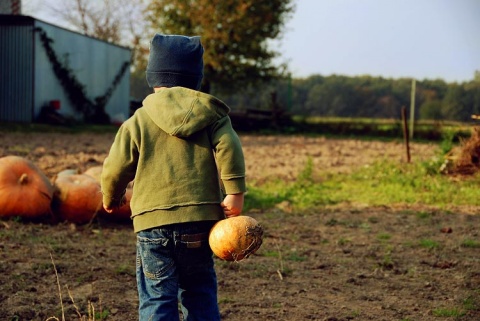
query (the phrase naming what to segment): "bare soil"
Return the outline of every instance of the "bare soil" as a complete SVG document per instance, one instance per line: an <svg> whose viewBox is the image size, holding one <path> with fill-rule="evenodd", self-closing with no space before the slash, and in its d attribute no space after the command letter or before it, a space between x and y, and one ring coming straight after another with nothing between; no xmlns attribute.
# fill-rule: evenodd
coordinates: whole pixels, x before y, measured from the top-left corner
<svg viewBox="0 0 480 321"><path fill-rule="evenodd" d="M458 208L444 211L419 205L415 207L400 206L372 208L347 205L296 212L286 203L267 211L253 210L245 214L255 217L265 228L265 242L256 254L245 261L232 263L216 260L219 288L219 303L223 320L235 321L254 320L465 320L480 320L480 217L476 208ZM93 320L89 313L97 320L137 320L137 298L135 280L135 237L129 222L121 223L98 218L90 224L78 226L68 223L27 222L15 219L0 221L0 320L63 320ZM271 177L294 180L310 158L318 173L344 173L386 158L405 162L405 149L400 142L388 142L328 139L319 137L241 135L247 163L247 172L250 182L260 182ZM0 156L19 155L32 160L51 178L64 169L76 169L82 172L91 167L102 164L115 134L0 133ZM427 144L412 144L412 157L414 161L431 157L437 148Z"/></svg>

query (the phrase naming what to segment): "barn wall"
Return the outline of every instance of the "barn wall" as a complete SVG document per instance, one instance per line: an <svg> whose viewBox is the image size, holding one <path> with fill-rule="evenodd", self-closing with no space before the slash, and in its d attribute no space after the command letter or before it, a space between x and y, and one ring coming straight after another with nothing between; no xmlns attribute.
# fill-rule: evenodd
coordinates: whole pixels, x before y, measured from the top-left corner
<svg viewBox="0 0 480 321"><path fill-rule="evenodd" d="M103 96L112 85L122 66L130 61L131 55L130 49L110 44L100 40L73 32L27 16L0 15L0 121L23 122L31 122L36 120L44 106L48 106L51 101L58 100L61 106L58 112L64 116L79 120L83 120L83 114L76 109L70 100L65 89L53 70L53 66L42 43L39 30L45 32L48 38L52 40L51 45L60 63L71 69L75 77L84 88L87 99L94 101L96 97ZM114 89L105 109L110 118L117 118L120 114L125 120L129 114L130 86L130 73L127 67L118 85Z"/></svg>
<svg viewBox="0 0 480 321"><path fill-rule="evenodd" d="M130 61L130 50L122 47L117 46L54 26L37 20L35 26L46 33L49 39L53 39L51 45L61 63L72 70L79 83L83 85L86 97L92 101L97 97L104 95L111 85L123 64ZM81 119L82 115L75 108L54 72L52 66L38 32L35 37L35 86L34 109L35 115L39 114L42 107L49 104L53 100L60 100L62 106L58 112L65 116ZM127 69L118 85L115 89L106 107L107 113L112 117L118 114L128 117L130 96L129 91L129 70Z"/></svg>
<svg viewBox="0 0 480 321"><path fill-rule="evenodd" d="M33 69L34 57L32 27L33 20L29 19L25 19L17 20L15 25L2 25L7 22L3 20L0 24L0 121L31 122L33 115L33 110L32 106L33 98Z"/></svg>

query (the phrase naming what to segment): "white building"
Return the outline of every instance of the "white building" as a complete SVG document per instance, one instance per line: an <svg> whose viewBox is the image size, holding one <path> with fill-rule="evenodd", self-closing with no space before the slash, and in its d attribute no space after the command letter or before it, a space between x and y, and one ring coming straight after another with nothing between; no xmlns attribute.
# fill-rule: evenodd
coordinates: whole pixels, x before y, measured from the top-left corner
<svg viewBox="0 0 480 321"><path fill-rule="evenodd" d="M129 99L130 76L129 68L131 56L131 49L115 45L50 24L28 16L16 15L0 15L0 122L34 122L38 119L43 107L50 107L62 116L80 121L85 120L85 110L97 110L99 96L106 102L103 109L111 119L129 118ZM97 116L90 116L90 121Z"/></svg>

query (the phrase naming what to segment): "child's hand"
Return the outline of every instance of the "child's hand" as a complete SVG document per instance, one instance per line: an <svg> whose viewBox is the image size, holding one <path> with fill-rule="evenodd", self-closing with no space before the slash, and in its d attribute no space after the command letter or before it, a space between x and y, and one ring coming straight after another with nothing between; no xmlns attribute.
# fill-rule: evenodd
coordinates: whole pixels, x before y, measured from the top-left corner
<svg viewBox="0 0 480 321"><path fill-rule="evenodd" d="M244 195L245 194L242 193L238 194L233 194L227 195L222 203L220 204L223 209L224 213L227 218L236 216L240 215L243 209L244 199Z"/></svg>
<svg viewBox="0 0 480 321"><path fill-rule="evenodd" d="M107 206L104 204L103 205L104 210L108 213L112 213L114 210L119 208L126 204L126 198L124 194L121 198L120 202L117 205Z"/></svg>
<svg viewBox="0 0 480 321"><path fill-rule="evenodd" d="M107 207L104 203L103 206L104 210L108 213L112 213L113 212L113 208L111 207Z"/></svg>

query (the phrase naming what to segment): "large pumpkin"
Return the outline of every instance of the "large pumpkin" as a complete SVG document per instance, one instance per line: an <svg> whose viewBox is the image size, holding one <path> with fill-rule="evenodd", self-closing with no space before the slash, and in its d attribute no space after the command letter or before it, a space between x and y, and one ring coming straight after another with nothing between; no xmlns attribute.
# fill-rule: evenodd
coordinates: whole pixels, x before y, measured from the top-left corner
<svg viewBox="0 0 480 321"><path fill-rule="evenodd" d="M247 216L235 216L217 222L212 228L209 235L209 244L214 254L220 258L227 261L240 261L257 251L260 247L262 243L263 229L254 218Z"/></svg>
<svg viewBox="0 0 480 321"><path fill-rule="evenodd" d="M51 204L53 193L53 186L49 180L34 163L22 157L13 155L0 158L0 217L9 217L18 216L28 218L36 218L51 212Z"/></svg>
<svg viewBox="0 0 480 321"><path fill-rule="evenodd" d="M101 209L102 207L102 195L100 185L93 177L83 174L74 174L70 175L63 175L57 176L54 182L55 190L53 208L55 213L60 219L80 224L90 222Z"/></svg>

